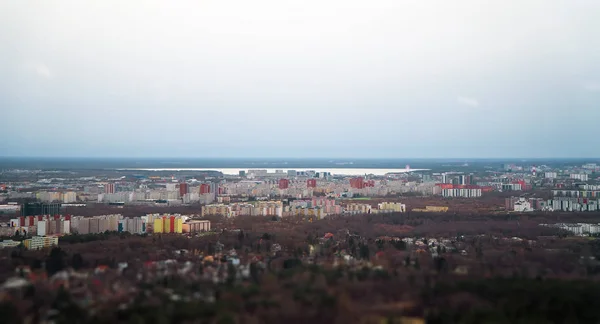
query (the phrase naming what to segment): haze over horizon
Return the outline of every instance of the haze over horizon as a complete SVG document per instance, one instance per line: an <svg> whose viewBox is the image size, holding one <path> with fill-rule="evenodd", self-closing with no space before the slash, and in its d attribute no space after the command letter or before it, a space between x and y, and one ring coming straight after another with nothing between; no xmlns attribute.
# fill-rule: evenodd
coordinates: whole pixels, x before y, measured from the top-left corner
<svg viewBox="0 0 600 324"><path fill-rule="evenodd" d="M253 1L147 1L143 3L112 1L91 2L73 1L4 1L0 3L0 111L4 140L0 142L0 156L73 157L194 157L383 158L597 158L597 127L600 116L600 46L598 40L600 0L550 1L482 1L473 0L439 1L358 0L304 1L261 0Z"/></svg>

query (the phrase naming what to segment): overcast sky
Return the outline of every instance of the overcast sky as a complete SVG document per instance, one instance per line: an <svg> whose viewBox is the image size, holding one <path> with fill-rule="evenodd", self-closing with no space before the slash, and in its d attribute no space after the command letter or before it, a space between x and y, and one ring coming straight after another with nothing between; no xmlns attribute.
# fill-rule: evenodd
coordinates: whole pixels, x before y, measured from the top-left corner
<svg viewBox="0 0 600 324"><path fill-rule="evenodd" d="M599 157L600 123L600 0L439 0L308 0L80 1L0 1L0 131L0 156L302 157Z"/></svg>

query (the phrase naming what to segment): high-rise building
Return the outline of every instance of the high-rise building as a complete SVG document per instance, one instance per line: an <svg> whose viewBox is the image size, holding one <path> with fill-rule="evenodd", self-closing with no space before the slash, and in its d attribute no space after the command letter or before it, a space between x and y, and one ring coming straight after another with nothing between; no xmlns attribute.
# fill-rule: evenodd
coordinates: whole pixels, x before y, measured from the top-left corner
<svg viewBox="0 0 600 324"><path fill-rule="evenodd" d="M77 201L77 196L75 192L71 191L67 192L62 193L61 198L62 196L62 202L65 203L73 203Z"/></svg>
<svg viewBox="0 0 600 324"><path fill-rule="evenodd" d="M187 183L180 183L179 186L179 191L180 197L182 197L186 195L189 191L189 188Z"/></svg>
<svg viewBox="0 0 600 324"><path fill-rule="evenodd" d="M111 194L115 193L115 184L113 183L108 183L104 185L104 193L107 194Z"/></svg>
<svg viewBox="0 0 600 324"><path fill-rule="evenodd" d="M209 184L201 184L199 189L199 193L202 195L203 194L207 194L211 192Z"/></svg>
<svg viewBox="0 0 600 324"><path fill-rule="evenodd" d="M442 173L441 183L449 183L447 182L448 180L447 175L446 173Z"/></svg>
<svg viewBox="0 0 600 324"><path fill-rule="evenodd" d="M361 189L365 188L366 185L363 177L356 177L358 178L354 178L350 179L350 184L351 188L357 189Z"/></svg>
<svg viewBox="0 0 600 324"><path fill-rule="evenodd" d="M289 187L289 180L284 178L285 179L280 179L279 182L279 189L288 189Z"/></svg>

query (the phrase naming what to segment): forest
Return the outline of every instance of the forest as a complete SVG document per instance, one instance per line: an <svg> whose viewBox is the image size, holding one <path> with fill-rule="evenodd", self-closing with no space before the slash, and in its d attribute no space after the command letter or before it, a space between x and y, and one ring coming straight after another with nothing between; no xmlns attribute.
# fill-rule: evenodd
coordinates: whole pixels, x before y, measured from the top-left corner
<svg viewBox="0 0 600 324"><path fill-rule="evenodd" d="M537 226L536 216L525 219L515 215L467 215L406 213L334 217L311 223L300 220L266 217L210 218L215 230L207 235L135 235L109 232L98 234L65 236L60 238L58 247L50 250L28 251L21 248L0 251L0 275L3 280L18 277L27 279L31 285L18 291L2 290L0 312L7 323L49 318L58 323L68 323L77 317L81 323L280 323L284 321L298 323L419 323L584 323L600 321L600 312L596 306L600 268L600 239L574 237L550 228ZM148 271L148 262L157 263L173 260L173 273ZM70 284L55 284L66 275ZM87 298L94 300L92 304L81 303ZM208 279L217 274L224 280ZM97 299L108 292L111 298Z"/></svg>

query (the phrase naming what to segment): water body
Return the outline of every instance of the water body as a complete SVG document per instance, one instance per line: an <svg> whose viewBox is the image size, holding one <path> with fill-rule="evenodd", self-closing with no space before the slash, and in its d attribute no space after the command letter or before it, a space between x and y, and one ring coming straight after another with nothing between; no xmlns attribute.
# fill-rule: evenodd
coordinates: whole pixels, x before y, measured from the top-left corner
<svg viewBox="0 0 600 324"><path fill-rule="evenodd" d="M401 173L423 171L428 171L428 169L394 169L372 168L317 168L315 169L305 168L285 169L279 168L213 168L154 168L124 168L117 170L130 171L170 171L174 172L189 171L217 171L227 175L238 175L240 171L257 170L267 170L267 172L272 174L279 170L286 172L289 170L303 171L328 172L334 175L377 175L381 176L390 173Z"/></svg>

